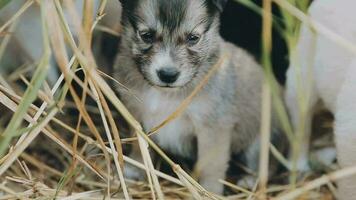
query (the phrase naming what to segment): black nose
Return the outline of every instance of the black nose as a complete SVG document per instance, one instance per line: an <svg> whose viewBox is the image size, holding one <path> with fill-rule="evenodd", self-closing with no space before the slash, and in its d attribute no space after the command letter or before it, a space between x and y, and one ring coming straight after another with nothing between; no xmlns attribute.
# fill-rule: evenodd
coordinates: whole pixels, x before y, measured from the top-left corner
<svg viewBox="0 0 356 200"><path fill-rule="evenodd" d="M158 71L157 72L159 79L163 82L169 84L173 83L178 79L180 72L178 71L174 68L164 68Z"/></svg>

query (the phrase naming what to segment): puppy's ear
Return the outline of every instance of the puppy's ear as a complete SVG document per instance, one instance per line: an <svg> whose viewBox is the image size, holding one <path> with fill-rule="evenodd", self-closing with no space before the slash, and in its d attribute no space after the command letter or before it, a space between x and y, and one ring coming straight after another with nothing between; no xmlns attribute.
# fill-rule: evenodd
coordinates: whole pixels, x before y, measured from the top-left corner
<svg viewBox="0 0 356 200"><path fill-rule="evenodd" d="M225 6L228 1L229 0L210 0L219 11L220 12L222 12L223 11Z"/></svg>
<svg viewBox="0 0 356 200"><path fill-rule="evenodd" d="M119 0L119 1L123 7L125 4L127 4L128 1L131 1L129 0Z"/></svg>
<svg viewBox="0 0 356 200"><path fill-rule="evenodd" d="M119 0L120 4L121 2L122 7L126 7L130 5L135 5L137 1L138 0Z"/></svg>

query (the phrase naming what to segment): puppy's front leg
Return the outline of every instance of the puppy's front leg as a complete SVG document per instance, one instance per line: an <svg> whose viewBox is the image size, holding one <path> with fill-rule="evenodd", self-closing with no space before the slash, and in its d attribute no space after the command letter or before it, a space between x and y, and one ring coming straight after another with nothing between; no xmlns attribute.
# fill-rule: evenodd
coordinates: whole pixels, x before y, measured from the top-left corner
<svg viewBox="0 0 356 200"><path fill-rule="evenodd" d="M226 172L227 170L230 157L230 132L221 130L215 128L207 127L202 127L197 134L198 154L198 160L196 168L200 178L200 182L203 187L209 191L218 194L223 194L223 184L219 183L219 179L225 179Z"/></svg>
<svg viewBox="0 0 356 200"><path fill-rule="evenodd" d="M144 180L145 176L145 172L137 167L129 164L127 164L124 169L124 176L129 179L133 180L137 180L141 181ZM138 162L143 163L143 161L140 149L138 142L134 142L136 143L132 143L132 148L129 157Z"/></svg>

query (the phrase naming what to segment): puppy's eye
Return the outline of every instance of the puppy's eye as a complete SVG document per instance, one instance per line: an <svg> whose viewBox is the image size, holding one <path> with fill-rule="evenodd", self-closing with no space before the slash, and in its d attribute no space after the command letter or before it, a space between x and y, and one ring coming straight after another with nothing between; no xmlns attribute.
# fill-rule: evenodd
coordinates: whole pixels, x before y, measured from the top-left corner
<svg viewBox="0 0 356 200"><path fill-rule="evenodd" d="M152 31L143 31L141 32L140 30L139 34L140 38L144 41L143 42L150 44L152 44L154 42L155 38L155 33Z"/></svg>
<svg viewBox="0 0 356 200"><path fill-rule="evenodd" d="M194 45L198 43L201 37L200 35L196 34L189 34L186 39L187 43L191 46Z"/></svg>

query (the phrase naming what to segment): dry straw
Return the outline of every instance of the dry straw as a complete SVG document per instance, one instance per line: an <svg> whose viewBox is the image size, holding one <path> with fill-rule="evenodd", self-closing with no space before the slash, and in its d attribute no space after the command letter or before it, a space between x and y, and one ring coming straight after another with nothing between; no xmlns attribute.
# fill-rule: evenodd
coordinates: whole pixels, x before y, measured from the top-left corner
<svg viewBox="0 0 356 200"><path fill-rule="evenodd" d="M247 0L237 0L263 16L263 56L262 61L267 76L263 84L260 168L258 178L254 188L244 188L223 180L216 180L237 193L223 197L208 192L154 143L149 136L153 134L183 113L193 99L230 55L222 56L199 85L195 89L168 118L148 133L144 132L142 127L126 108L104 78L112 78L99 71L91 49L94 29L118 35L114 30L100 25L100 21L105 15L106 0L102 0L97 11L97 17L93 16L93 1L83 1L83 15L79 17L72 0L27 0L0 28L0 37L3 37L0 46L0 61L12 36L10 33L16 31L16 24L30 7L39 6L41 10L43 45L44 50L41 59L30 65L25 65L6 78L0 74L0 104L13 113L0 120L0 125L5 120L9 120L8 124L0 129L0 199L29 199L33 198L70 199L127 199L135 198L151 199L174 199L178 198L213 199L294 199L306 193L310 196L322 197L329 194L315 191L323 185L329 185L332 181L355 174L355 168L342 169L307 183L302 181L296 182L296 173L290 173L291 185L268 185L268 167L270 150L275 157L285 165L287 161L277 149L270 144L270 123L272 106L277 109L282 125L295 151L300 143L296 142L281 98L279 88L273 77L270 57L272 24L282 32L290 50L294 47L300 22L296 18L311 26L319 33L333 40L351 51L356 52L355 46L304 14L309 1L263 0L263 9ZM56 156L65 158L62 164L66 167L66 171L58 170L27 150L31 144L35 144L44 138L57 145ZM120 138L121 127L115 124L115 113L109 108L110 103L124 117L136 134L135 138ZM132 181L123 177L123 166L131 164L146 172L147 182ZM128 142L138 142L143 159L143 164L123 155L122 144ZM50 65L50 56L54 56L61 75L50 90L46 83L46 78ZM177 178L159 171L153 163L150 153L151 148L172 168ZM271 10L273 1L281 8L284 25L272 15ZM74 104L79 112L78 116L69 116L61 111ZM74 28L70 28L64 14L63 6L68 13ZM18 87L17 82L28 83L25 92ZM94 100L96 106L90 109L86 103L88 99ZM95 156L88 154L89 147L96 149ZM76 75L80 70L85 74L83 80ZM83 90L80 94L74 87L74 82ZM0 1L1 9L11 1ZM92 109L98 114L99 119L94 119ZM29 71L34 66L31 77L24 73ZM68 48L73 52L72 58L68 57ZM69 122L64 118L70 118L74 123ZM67 99L70 95L75 103ZM49 176L40 178L44 174ZM38 102L42 102L38 108ZM76 34L77 40L73 39Z"/></svg>

